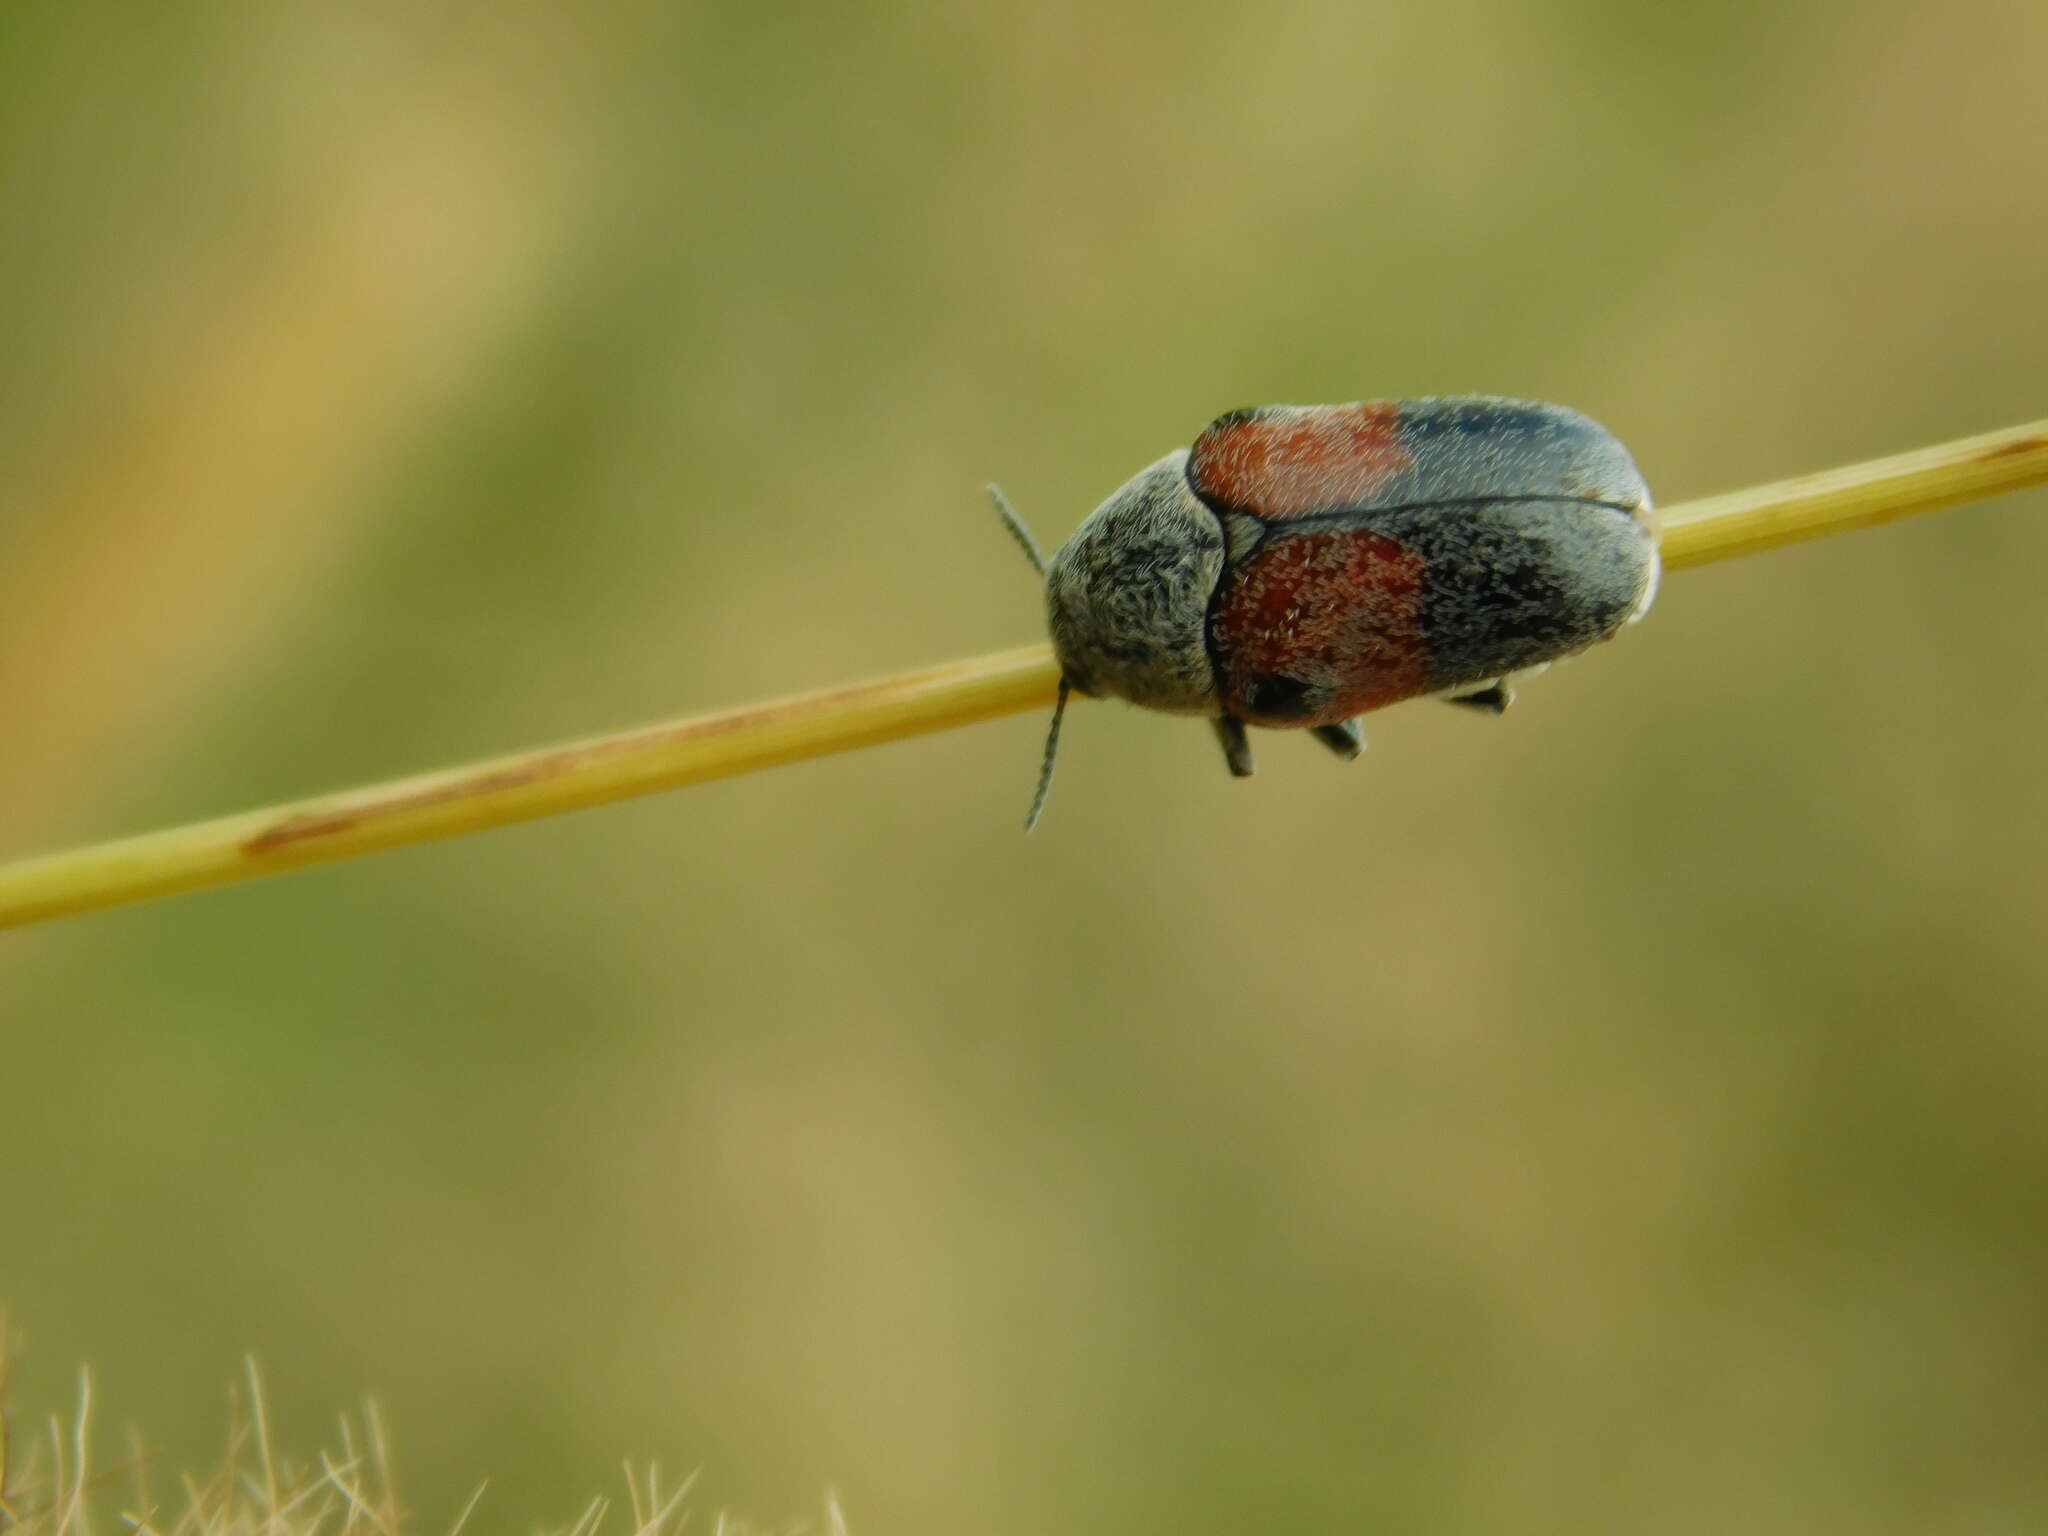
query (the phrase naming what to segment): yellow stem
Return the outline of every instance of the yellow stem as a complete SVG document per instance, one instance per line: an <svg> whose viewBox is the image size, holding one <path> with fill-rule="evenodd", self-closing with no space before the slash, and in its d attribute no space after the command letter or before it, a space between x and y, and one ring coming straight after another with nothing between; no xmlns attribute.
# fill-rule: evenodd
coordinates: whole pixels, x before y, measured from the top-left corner
<svg viewBox="0 0 2048 1536"><path fill-rule="evenodd" d="M1048 646L1039 644L864 683L696 717L263 809L0 866L0 929L530 819L1052 704L1059 677ZM1673 506L1664 511L1664 562L1675 569L1899 518L2048 481L2048 419L1897 456Z"/></svg>
<svg viewBox="0 0 2048 1536"><path fill-rule="evenodd" d="M1819 536L1850 531L2048 482L2048 418L1998 431L1673 506L1664 512L1663 560L1669 569L1749 554Z"/></svg>

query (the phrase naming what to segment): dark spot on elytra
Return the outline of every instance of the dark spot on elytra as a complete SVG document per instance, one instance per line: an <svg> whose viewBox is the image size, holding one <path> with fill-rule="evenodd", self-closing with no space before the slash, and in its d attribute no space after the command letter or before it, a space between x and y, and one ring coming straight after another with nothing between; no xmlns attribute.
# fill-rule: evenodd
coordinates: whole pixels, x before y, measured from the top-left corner
<svg viewBox="0 0 2048 1536"><path fill-rule="evenodd" d="M1260 716L1282 719L1299 717L1310 713L1313 685L1298 679L1276 674L1256 680L1249 689L1248 700L1251 711Z"/></svg>
<svg viewBox="0 0 2048 1536"><path fill-rule="evenodd" d="M1554 576L1533 562L1521 561L1501 568L1492 576L1492 584L1501 595L1526 602L1550 605L1558 600L1560 593L1559 585Z"/></svg>

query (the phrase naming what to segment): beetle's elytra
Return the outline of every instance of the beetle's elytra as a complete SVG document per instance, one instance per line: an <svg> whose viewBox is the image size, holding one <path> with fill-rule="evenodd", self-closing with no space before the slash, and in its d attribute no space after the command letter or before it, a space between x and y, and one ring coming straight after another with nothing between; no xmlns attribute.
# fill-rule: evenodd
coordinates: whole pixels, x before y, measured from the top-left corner
<svg viewBox="0 0 2048 1536"><path fill-rule="evenodd" d="M1586 416L1561 406L1482 396L1446 396L1319 406L1266 406L1231 412L1120 487L1047 562L997 493L1003 515L1045 573L1050 628L1065 691L1117 696L1147 707L1212 717L1234 774L1253 769L1244 727L1307 728L1345 757L1364 745L1355 716L1409 698L1432 694L1499 713L1511 701L1513 676L1582 651L1642 616L1655 596L1659 565L1649 492L1622 443ZM1032 822L1042 807L1059 725L1057 713Z"/></svg>

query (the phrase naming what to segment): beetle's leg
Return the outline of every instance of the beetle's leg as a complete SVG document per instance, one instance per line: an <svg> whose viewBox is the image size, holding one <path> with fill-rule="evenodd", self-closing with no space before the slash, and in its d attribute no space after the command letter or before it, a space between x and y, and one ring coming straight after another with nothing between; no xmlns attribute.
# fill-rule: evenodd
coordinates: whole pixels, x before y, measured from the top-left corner
<svg viewBox="0 0 2048 1536"><path fill-rule="evenodd" d="M1495 715L1503 714L1515 698L1515 694L1507 679L1503 678L1484 688L1470 693L1450 697L1447 702L1484 710Z"/></svg>
<svg viewBox="0 0 2048 1536"><path fill-rule="evenodd" d="M1365 737L1356 718L1340 722L1312 727L1310 733L1340 757L1347 760L1355 759L1365 748Z"/></svg>
<svg viewBox="0 0 2048 1536"><path fill-rule="evenodd" d="M1253 755L1243 722L1232 716L1224 715L1211 719L1222 746L1231 775L1238 777L1250 777L1254 771Z"/></svg>

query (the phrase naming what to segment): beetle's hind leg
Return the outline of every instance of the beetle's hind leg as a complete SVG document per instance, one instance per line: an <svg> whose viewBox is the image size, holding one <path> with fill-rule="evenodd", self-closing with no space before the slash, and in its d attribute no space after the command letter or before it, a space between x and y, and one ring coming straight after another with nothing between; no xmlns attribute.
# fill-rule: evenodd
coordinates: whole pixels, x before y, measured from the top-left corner
<svg viewBox="0 0 2048 1536"><path fill-rule="evenodd" d="M1515 693L1507 678L1502 678L1483 688L1469 693L1448 697L1447 702L1482 710L1495 715L1503 714L1514 700Z"/></svg>
<svg viewBox="0 0 2048 1536"><path fill-rule="evenodd" d="M1340 722L1312 727L1311 733L1339 757L1348 760L1355 759L1365 748L1366 743L1362 729L1355 718Z"/></svg>
<svg viewBox="0 0 2048 1536"><path fill-rule="evenodd" d="M1232 716L1225 715L1212 718L1212 724L1222 745L1229 770L1234 777L1250 777L1254 771L1253 754L1243 722Z"/></svg>

